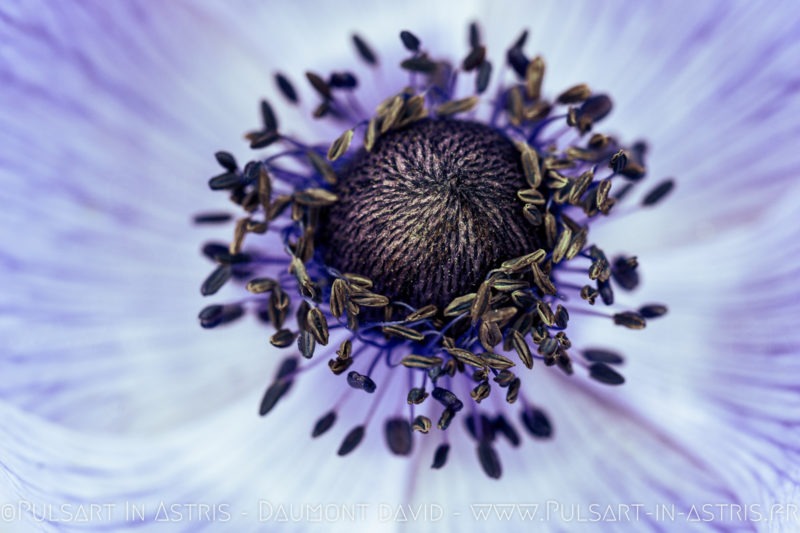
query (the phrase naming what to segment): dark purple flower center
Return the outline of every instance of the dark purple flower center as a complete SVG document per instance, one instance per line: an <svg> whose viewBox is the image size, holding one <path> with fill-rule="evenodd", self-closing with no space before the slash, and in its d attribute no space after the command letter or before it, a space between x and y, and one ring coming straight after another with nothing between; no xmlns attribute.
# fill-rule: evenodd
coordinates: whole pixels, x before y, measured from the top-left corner
<svg viewBox="0 0 800 533"><path fill-rule="evenodd" d="M489 271L504 261L541 247L540 231L523 218L516 194L525 184L518 150L511 142L491 127L479 123L451 120L424 120L383 136L371 152L362 151L340 176L335 191L340 200L331 207L323 241L327 244L326 262L343 272L353 272L372 278L378 292L417 307L433 304L443 307L456 297L474 291Z"/></svg>
<svg viewBox="0 0 800 533"><path fill-rule="evenodd" d="M328 146L309 145L283 131L269 102L261 101L262 128L245 135L254 150L269 150L241 168L228 151L215 156L224 172L209 179L209 188L226 192L243 213L236 220L231 241L206 243L202 251L216 266L200 287L203 296L213 296L229 281L245 282L249 295L234 303L211 303L199 313L200 326L212 328L234 322L250 311L269 324L271 345L289 352L265 391L258 413L267 416L292 389L293 382L321 356L348 391L372 405L365 417L350 417L342 399L333 403L325 394L312 396L326 410L311 429L313 438L325 438L339 419L349 426L338 447L338 456L357 451L383 399L383 435L392 454L412 455L417 432L439 441L430 467L440 469L447 463L453 420L460 421L473 441L480 468L491 478L501 478L503 468L494 441L504 439L513 447L520 446L519 426L535 439L553 438L554 428L540 402L562 400L544 397L528 382L530 371L576 373L610 386L626 381L617 368L625 361L616 351L595 347L574 347L567 334L571 314L638 330L668 310L656 303L631 310L615 305L614 290L633 291L640 283L636 256L609 256L590 240L589 227L619 203L630 202L631 190L646 177L644 142L627 146L593 129L613 109L610 97L579 83L550 100L542 92L545 60L524 54L525 31L505 54L515 79L500 80L497 92L485 99L494 71L476 24L469 31L469 51L459 67L428 54L419 38L405 30L400 37L410 56L399 65L409 73L408 85L369 112L357 101L358 78L348 71L305 75L320 100L312 117L351 125ZM668 196L674 182L668 178L639 200L648 209ZM289 79L279 73L275 82L290 106L303 102ZM368 65L378 68L377 55L362 38L354 36L357 53ZM226 223L232 216L219 212L197 215L197 224ZM460 97L464 78L474 80L475 94ZM390 394L392 379L404 382L406 394ZM483 103L492 107L485 123L479 122Z"/></svg>

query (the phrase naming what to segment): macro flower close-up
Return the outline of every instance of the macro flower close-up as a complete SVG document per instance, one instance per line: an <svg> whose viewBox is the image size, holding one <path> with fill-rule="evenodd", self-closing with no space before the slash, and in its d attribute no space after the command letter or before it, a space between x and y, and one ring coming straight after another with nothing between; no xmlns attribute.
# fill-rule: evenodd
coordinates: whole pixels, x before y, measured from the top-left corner
<svg viewBox="0 0 800 533"><path fill-rule="evenodd" d="M792 2L363 2L131 2L9 2L0 7L0 174L3 301L0 311L0 531L591 531L800 531L800 224L800 18Z"/></svg>

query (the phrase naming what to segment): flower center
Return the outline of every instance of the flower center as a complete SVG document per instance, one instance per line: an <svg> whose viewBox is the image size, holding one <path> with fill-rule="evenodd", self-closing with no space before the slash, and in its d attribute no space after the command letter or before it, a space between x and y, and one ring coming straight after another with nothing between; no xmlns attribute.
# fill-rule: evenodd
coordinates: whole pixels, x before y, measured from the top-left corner
<svg viewBox="0 0 800 533"><path fill-rule="evenodd" d="M336 191L339 201L331 207L323 239L327 247L327 262L343 272L353 272L369 277L382 294L418 307L432 303L442 307L460 295L474 291L490 270L503 261L541 247L540 232L523 217L516 193L526 185L518 150L508 139L489 126L472 122L452 120L424 120L385 135L370 152L362 151L340 176Z"/></svg>
<svg viewBox="0 0 800 533"><path fill-rule="evenodd" d="M414 35L404 30L399 37L412 56L399 65L409 73L409 86L387 97L368 115L354 94L359 80L350 72L333 72L327 79L310 71L305 76L321 100L312 116L352 124L329 147L310 145L282 131L269 102L261 101L263 128L246 134L252 149L271 151L240 168L230 152L214 154L225 171L209 180L211 190L225 190L245 214L235 222L231 243L207 242L202 251L218 265L201 285L201 294L211 296L230 280L245 281L249 296L235 303L207 305L198 316L202 328L212 328L234 322L250 310L273 329L269 344L290 351L264 394L258 413L265 416L288 394L296 377L314 366L300 359L322 358L348 389L313 426L312 437L324 438L342 414L351 425L336 453L344 457L359 447L382 400L396 404L384 408L384 436L389 449L396 455L411 455L415 431L439 440L431 468L438 469L445 465L451 444L444 433L458 417L475 443L480 466L489 478L501 478L503 468L493 442L502 437L513 446L521 444L510 410L517 410L521 424L534 439L553 438L553 427L528 376L538 360L537 372L549 373L548 367L613 386L626 381L616 368L624 358L611 349L574 347L567 334L571 314L638 330L667 311L665 306L651 303L633 311L619 308L612 286L628 292L639 286L638 259L627 255L610 258L588 238L591 223L611 212L645 176L643 142L627 148L601 132L586 136L612 109L611 99L579 83L549 101L541 90L546 63L540 56L529 60L524 51L525 31L505 54L516 80L500 83L494 97L484 99L493 71L476 25L470 25L470 51L459 67L431 58ZM350 421L344 401L352 393L371 403L365 417ZM641 207L648 208L666 198L674 184L669 178L643 197ZM277 85L290 105L299 105L298 93L287 78L278 74ZM370 66L378 66L377 56L360 37L353 36L358 55ZM456 99L457 78L474 77L475 94ZM197 223L221 223L233 218L227 213L205 213L194 218ZM407 387L401 397L387 393L398 378ZM492 108L487 123L478 123L487 103ZM610 310L594 309L596 301Z"/></svg>

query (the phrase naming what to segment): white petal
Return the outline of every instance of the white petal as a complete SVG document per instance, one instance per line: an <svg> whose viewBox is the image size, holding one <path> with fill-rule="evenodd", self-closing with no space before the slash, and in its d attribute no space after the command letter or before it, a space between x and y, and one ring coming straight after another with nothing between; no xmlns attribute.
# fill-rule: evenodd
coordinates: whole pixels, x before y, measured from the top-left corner
<svg viewBox="0 0 800 533"><path fill-rule="evenodd" d="M259 397L249 395L174 431L139 437L88 435L44 421L5 404L0 404L0 464L9 483L0 489L9 521L41 523L45 518L79 530L117 530L126 526L164 531L183 531L188 527L199 527L209 519L199 518L197 513L213 513L215 528L235 527L237 531L257 531L276 526L293 531L305 531L322 506L325 513L355 514L356 527L367 527L378 519L377 510L381 503L400 501L408 460L388 456L382 444L382 428L374 425L368 428L364 444L345 459L335 456L340 440L351 427L345 416L330 433L311 441L312 420L299 419L312 396L325 388L332 376L327 372L307 375L265 421L254 416ZM105 506L94 514L98 519L87 524L73 517L79 512L88 510L91 503ZM324 520L326 530L351 531L353 520ZM199 503L209 506L202 512L196 507ZM376 523L376 528L387 528L387 524ZM331 399L319 398L321 406ZM32 506L35 515L26 513Z"/></svg>

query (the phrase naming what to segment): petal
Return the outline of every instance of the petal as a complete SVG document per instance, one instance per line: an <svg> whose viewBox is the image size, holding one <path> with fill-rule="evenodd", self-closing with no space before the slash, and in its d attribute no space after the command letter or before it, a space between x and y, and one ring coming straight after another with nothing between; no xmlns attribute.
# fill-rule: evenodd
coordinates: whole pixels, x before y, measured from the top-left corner
<svg viewBox="0 0 800 533"><path fill-rule="evenodd" d="M212 372L209 363L220 360L221 345L205 346L194 319L201 304L197 288L210 266L198 260L198 243L203 237L190 228L191 213L205 203L203 179L213 168L207 163L220 138L238 136L237 101L221 80L211 79L203 91L196 82L212 76L200 76L195 53L221 59L232 52L225 44L204 51L202 41L190 50L184 35L209 30L187 15L144 12L134 4L111 6L49 6L34 13L6 13L9 46L4 47L4 89L9 104L2 109L2 130L12 136L3 166L4 184L2 199L14 208L4 211L0 238L4 244L4 272L10 289L2 324L9 351L2 364L5 376L2 396L20 407L74 427L121 430L174 424L186 410L168 408L195 400L206 407L225 402L235 386L255 381L257 375L228 358ZM229 100L228 115L215 101Z"/></svg>

